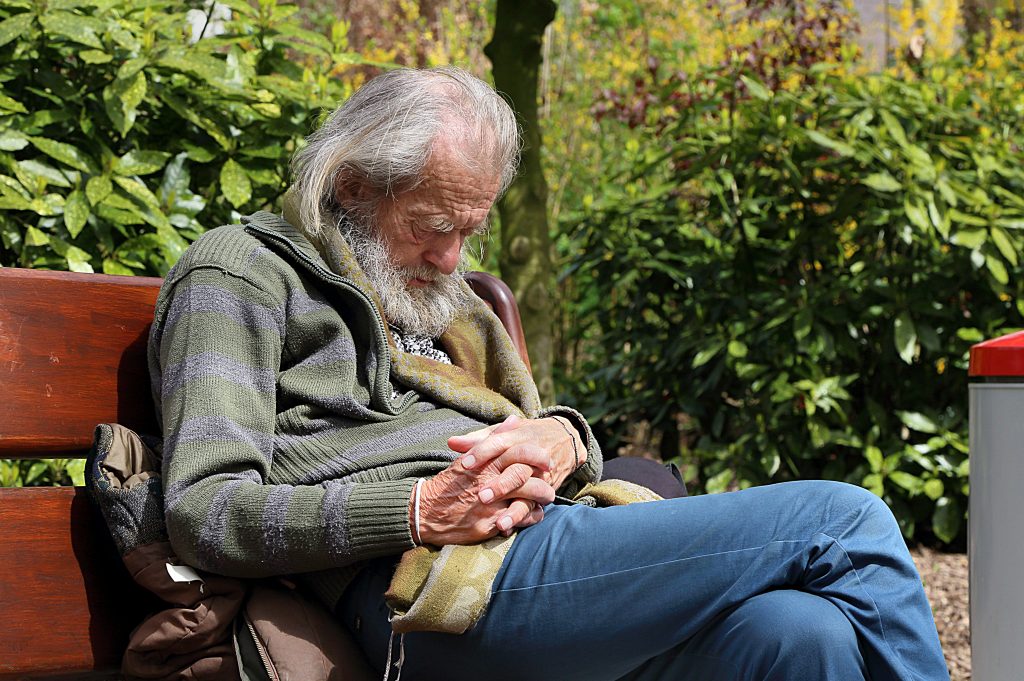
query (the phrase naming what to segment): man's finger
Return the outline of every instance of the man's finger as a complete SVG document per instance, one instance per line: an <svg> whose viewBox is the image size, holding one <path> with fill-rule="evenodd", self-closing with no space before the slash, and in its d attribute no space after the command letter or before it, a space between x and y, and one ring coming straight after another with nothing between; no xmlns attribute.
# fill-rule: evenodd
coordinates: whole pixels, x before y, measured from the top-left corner
<svg viewBox="0 0 1024 681"><path fill-rule="evenodd" d="M555 490L550 484L540 478L532 476L533 470L521 464L514 464L479 492L479 498L484 504L507 498L517 498L543 505L553 502L555 497ZM527 473L529 477L523 478Z"/></svg>
<svg viewBox="0 0 1024 681"><path fill-rule="evenodd" d="M450 437L447 444L452 450L465 454L485 441L492 436L514 430L526 421L515 415L511 415L501 423L463 435ZM474 468L481 459L477 452L472 455L462 457L463 466L468 470Z"/></svg>
<svg viewBox="0 0 1024 681"><path fill-rule="evenodd" d="M497 499L502 499L523 487L528 480L533 479L533 469L526 464L514 463L506 468L478 492L479 499L484 503L490 503Z"/></svg>
<svg viewBox="0 0 1024 681"><path fill-rule="evenodd" d="M452 436L448 440L448 446L454 451L461 453L468 452L472 447L486 439L489 436L502 424L495 424L461 435Z"/></svg>

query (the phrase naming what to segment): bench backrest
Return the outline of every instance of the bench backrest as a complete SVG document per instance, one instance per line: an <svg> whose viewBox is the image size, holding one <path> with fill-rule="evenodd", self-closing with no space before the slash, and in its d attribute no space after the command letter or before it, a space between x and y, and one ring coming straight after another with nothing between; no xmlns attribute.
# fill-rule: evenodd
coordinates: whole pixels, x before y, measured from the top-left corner
<svg viewBox="0 0 1024 681"><path fill-rule="evenodd" d="M146 340L161 279L0 268L0 458L41 459L86 456L96 423L117 422L142 432L156 432L146 364ZM130 631L155 604L149 596L136 588L119 560L107 530L83 488L0 488L0 679L20 679L117 670ZM470 273L467 277L477 294L490 303L529 366L518 310L508 286L490 274Z"/></svg>

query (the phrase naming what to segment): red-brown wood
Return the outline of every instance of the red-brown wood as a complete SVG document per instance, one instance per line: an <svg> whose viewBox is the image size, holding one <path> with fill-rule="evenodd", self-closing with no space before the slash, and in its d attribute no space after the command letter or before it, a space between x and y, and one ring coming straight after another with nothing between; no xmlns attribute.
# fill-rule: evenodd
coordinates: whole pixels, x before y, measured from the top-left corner
<svg viewBox="0 0 1024 681"><path fill-rule="evenodd" d="M34 458L45 452L82 452L90 446L94 426L101 422L118 422L145 432L153 430L154 419L145 357L147 336L161 279L0 268L0 433L0 457Z"/></svg>
<svg viewBox="0 0 1024 681"><path fill-rule="evenodd" d="M118 557L105 525L83 488L0 488L0 671L0 679L18 679L107 672L106 679L117 670L131 628L140 622L145 611L154 600L134 585Z"/></svg>
<svg viewBox="0 0 1024 681"><path fill-rule="evenodd" d="M465 278L477 295L489 304L507 331L528 370L532 370L525 337L522 327L520 313L514 296L507 284L499 278L484 272L474 272L466 273Z"/></svg>

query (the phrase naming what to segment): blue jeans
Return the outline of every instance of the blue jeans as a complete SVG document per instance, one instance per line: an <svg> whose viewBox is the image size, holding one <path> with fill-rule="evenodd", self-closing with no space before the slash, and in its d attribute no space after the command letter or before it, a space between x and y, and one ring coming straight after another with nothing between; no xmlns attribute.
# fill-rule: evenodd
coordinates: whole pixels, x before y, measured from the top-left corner
<svg viewBox="0 0 1024 681"><path fill-rule="evenodd" d="M892 513L879 498L861 488L833 482L792 482L735 492L600 509L577 506L548 506L544 521L520 533L495 580L493 596L483 619L463 636L419 632L405 636L402 675L405 680L490 679L571 681L681 679L703 681L752 679L788 681L839 680L949 680L927 598ZM390 579L394 559L377 561L358 575L338 609L371 663L382 670L388 651L390 628L382 596Z"/></svg>

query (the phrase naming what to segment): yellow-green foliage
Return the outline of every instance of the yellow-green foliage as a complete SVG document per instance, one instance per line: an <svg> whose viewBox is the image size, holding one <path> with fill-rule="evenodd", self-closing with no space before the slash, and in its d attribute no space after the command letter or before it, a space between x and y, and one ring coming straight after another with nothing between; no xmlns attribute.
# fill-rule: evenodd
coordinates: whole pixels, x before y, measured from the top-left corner
<svg viewBox="0 0 1024 681"><path fill-rule="evenodd" d="M566 392L575 395L612 447L636 423L650 424L672 448L681 445L697 488L713 491L797 477L827 477L861 484L886 498L909 536L931 535L949 543L962 536L967 481L966 370L969 345L1024 325L1024 280L1021 276L1024 174L1024 37L1004 22L991 25L991 43L953 52L926 48L919 59L907 59L902 36L894 45L892 66L870 74L846 42L833 43L843 24L828 21L813 63L786 62L788 46L762 40L781 26L765 22L751 32L742 23L724 38L734 45L701 68L681 69L667 58L647 60L653 41L641 42L627 77L611 72L594 51L595 69L619 79L617 89L586 91L583 77L566 81L580 89L550 87L549 91L597 103L598 117L573 119L564 131L548 120L549 160L567 148L564 165L553 168L568 266L565 279ZM637 45L621 38L638 27L624 20L599 35L604 44ZM713 27L702 38L716 46Z"/></svg>

